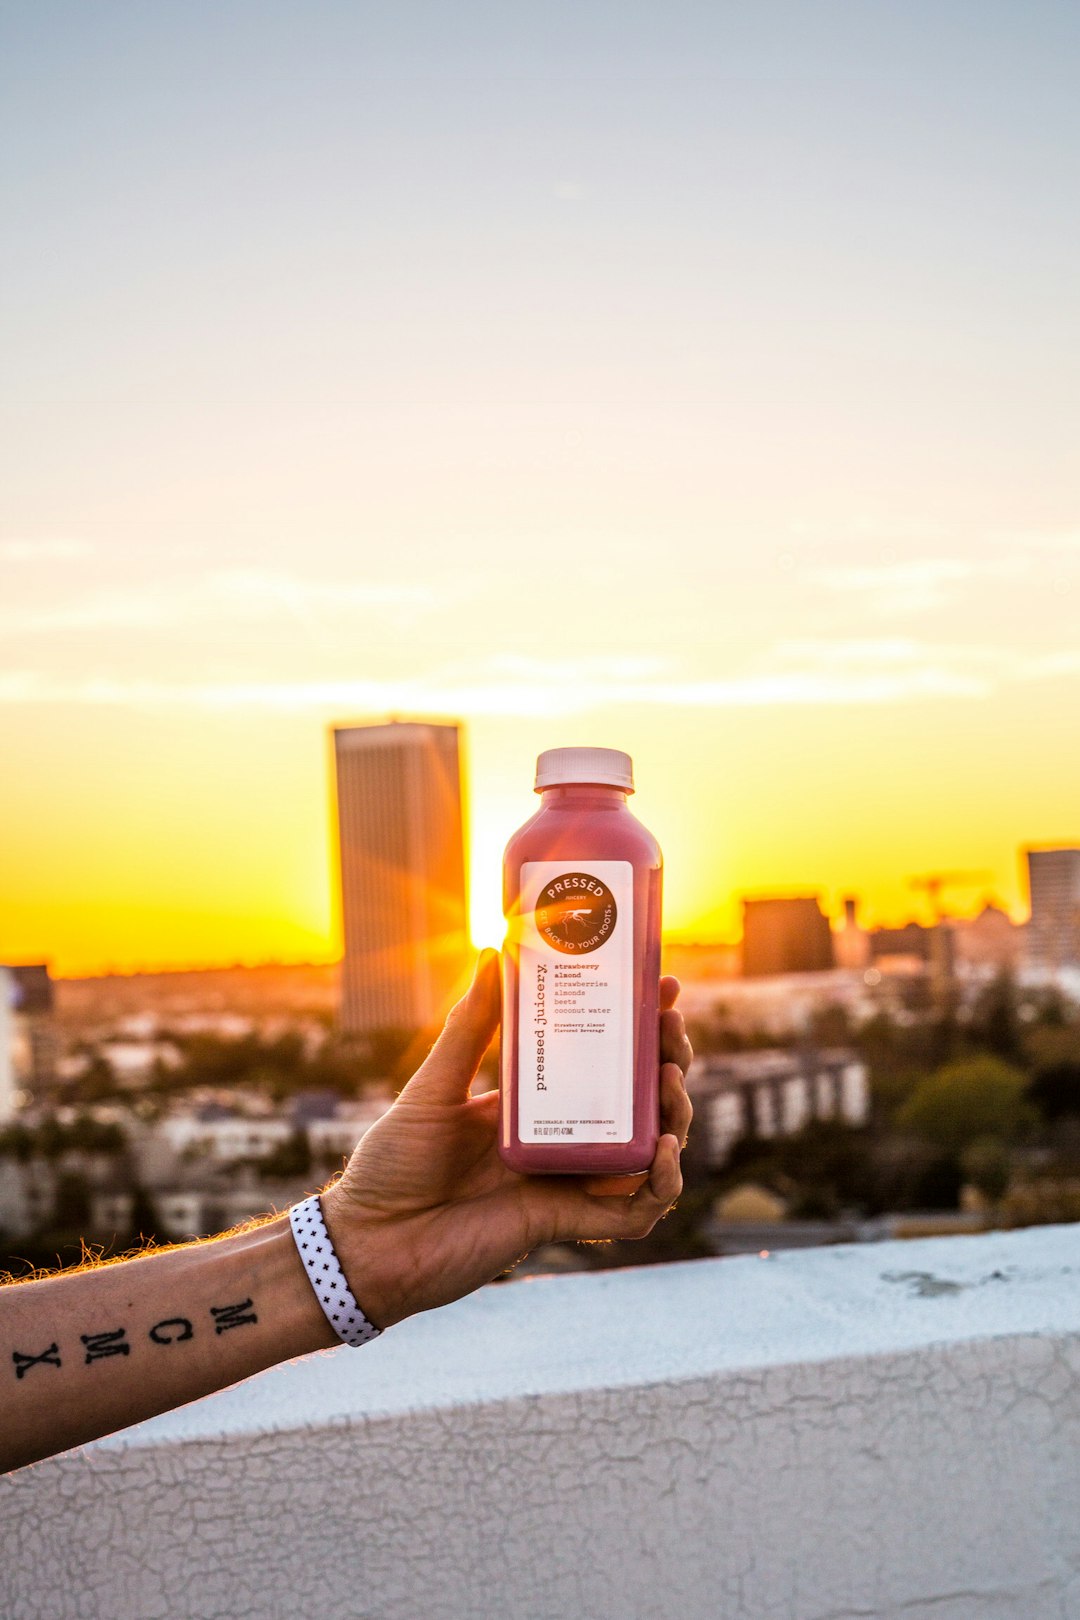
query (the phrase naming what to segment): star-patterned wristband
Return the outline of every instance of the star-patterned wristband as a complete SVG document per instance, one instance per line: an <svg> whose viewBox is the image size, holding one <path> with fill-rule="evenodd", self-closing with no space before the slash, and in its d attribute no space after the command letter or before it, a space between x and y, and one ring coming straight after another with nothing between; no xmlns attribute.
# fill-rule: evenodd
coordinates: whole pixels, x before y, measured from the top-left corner
<svg viewBox="0 0 1080 1620"><path fill-rule="evenodd" d="M362 1345L377 1337L382 1331L367 1319L351 1291L331 1241L324 1219L320 1198L317 1194L290 1208L289 1216L292 1233L312 1287L330 1325L344 1343L354 1347Z"/></svg>

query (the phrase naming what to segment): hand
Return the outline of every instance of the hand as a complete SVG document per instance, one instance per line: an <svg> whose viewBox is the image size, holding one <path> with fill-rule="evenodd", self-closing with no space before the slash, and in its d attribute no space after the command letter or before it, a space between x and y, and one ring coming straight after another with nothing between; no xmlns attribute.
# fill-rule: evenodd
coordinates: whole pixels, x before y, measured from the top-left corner
<svg viewBox="0 0 1080 1620"><path fill-rule="evenodd" d="M470 1084L499 1023L498 952L483 952L468 994L453 1008L436 1045L385 1116L365 1134L340 1179L323 1194L323 1207L332 1241L363 1310L379 1328L453 1300L497 1276L534 1247L550 1242L644 1237L672 1205L683 1188L678 1158L693 1116L683 1080L692 1055L681 1015L673 1008L680 988L675 978L661 979L661 1134L650 1170L634 1177L548 1177L519 1175L504 1165L497 1152L498 1092L469 1096Z"/></svg>

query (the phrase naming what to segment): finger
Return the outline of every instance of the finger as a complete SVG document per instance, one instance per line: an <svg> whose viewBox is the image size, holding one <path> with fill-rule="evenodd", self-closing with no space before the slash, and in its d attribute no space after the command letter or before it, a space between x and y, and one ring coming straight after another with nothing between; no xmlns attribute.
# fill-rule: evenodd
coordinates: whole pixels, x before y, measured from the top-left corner
<svg viewBox="0 0 1080 1620"><path fill-rule="evenodd" d="M674 1134L665 1133L660 1139L653 1165L650 1170L648 1186L643 1190L658 1207L657 1219L668 1211L681 1194L683 1187L680 1159L680 1142ZM634 1199L641 1197L640 1192Z"/></svg>
<svg viewBox="0 0 1080 1620"><path fill-rule="evenodd" d="M663 1064L660 1073L660 1107L661 1131L673 1134L684 1148L693 1116L693 1108L685 1088L683 1072L679 1064L673 1061ZM631 1175L593 1176L581 1179L584 1190L593 1196L606 1197L626 1196L635 1192L645 1182L648 1171Z"/></svg>
<svg viewBox="0 0 1080 1620"><path fill-rule="evenodd" d="M474 1076L499 1023L499 992L498 951L487 949L480 954L471 986L465 996L452 1008L442 1031L423 1064L403 1090L400 1100L412 1103L456 1103L465 1099Z"/></svg>
<svg viewBox="0 0 1080 1620"><path fill-rule="evenodd" d="M656 1153L645 1183L631 1197L621 1200L606 1200L598 1206L598 1236L610 1238L638 1238L646 1236L672 1205L682 1191L682 1180L679 1162L679 1144L674 1135L666 1134L659 1139Z"/></svg>
<svg viewBox="0 0 1080 1620"><path fill-rule="evenodd" d="M676 1063L668 1063L661 1069L660 1086L661 1130L675 1136L681 1147L685 1147L693 1115L693 1108L686 1090L682 1071Z"/></svg>
<svg viewBox="0 0 1080 1620"><path fill-rule="evenodd" d="M528 1190L531 1224L545 1235L542 1240L583 1241L640 1237L647 1234L679 1195L682 1188L678 1142L674 1135L665 1134L658 1143L652 1166L640 1188L631 1197L596 1197L580 1186L572 1187L541 1181L534 1182Z"/></svg>
<svg viewBox="0 0 1080 1620"><path fill-rule="evenodd" d="M673 1007L681 990L681 983L676 977L668 975L661 978L659 987L661 1011L665 1011Z"/></svg>
<svg viewBox="0 0 1080 1620"><path fill-rule="evenodd" d="M660 1021L660 1053L662 1062L675 1062L686 1075L693 1059L693 1050L686 1033L683 1015L675 1009L662 1010Z"/></svg>
<svg viewBox="0 0 1080 1620"><path fill-rule="evenodd" d="M602 1197L629 1196L646 1182L648 1175L648 1170L636 1173L616 1175L583 1177L581 1185L590 1196Z"/></svg>

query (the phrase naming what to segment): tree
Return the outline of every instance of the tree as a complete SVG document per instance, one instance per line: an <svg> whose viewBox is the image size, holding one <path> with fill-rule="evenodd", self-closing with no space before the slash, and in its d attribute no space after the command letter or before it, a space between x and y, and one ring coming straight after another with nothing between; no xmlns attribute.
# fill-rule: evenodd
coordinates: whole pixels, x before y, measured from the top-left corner
<svg viewBox="0 0 1080 1620"><path fill-rule="evenodd" d="M992 1136L974 1139L961 1153L961 1164L966 1180L992 1205L998 1205L1006 1193L1009 1184L1010 1170L1008 1153L1002 1141Z"/></svg>
<svg viewBox="0 0 1080 1620"><path fill-rule="evenodd" d="M66 1129L67 1148L89 1154L118 1155L124 1152L127 1145L125 1134L118 1123L100 1121L87 1114L79 1114Z"/></svg>
<svg viewBox="0 0 1080 1620"><path fill-rule="evenodd" d="M122 1094L123 1089L119 1084L115 1069L111 1062L100 1053L93 1052L88 1065L72 1084L70 1089L72 1097L82 1104L91 1104L112 1099Z"/></svg>
<svg viewBox="0 0 1080 1620"><path fill-rule="evenodd" d="M55 1226L64 1231L84 1232L90 1225L90 1205L89 1188L84 1177L76 1173L65 1173L58 1178L56 1186L53 1219Z"/></svg>
<svg viewBox="0 0 1080 1620"><path fill-rule="evenodd" d="M137 1181L132 1188L133 1197L130 1223L132 1244L153 1241L157 1226L157 1216L153 1202L146 1188Z"/></svg>
<svg viewBox="0 0 1080 1620"><path fill-rule="evenodd" d="M1051 1122L1068 1116L1080 1116L1080 1062L1065 1061L1036 1069L1028 1090L1028 1097L1046 1121Z"/></svg>
<svg viewBox="0 0 1080 1620"><path fill-rule="evenodd" d="M959 1059L940 1068L920 1083L908 1103L898 1113L897 1124L947 1153L958 1156L971 1143L984 1136L1006 1142L1017 1140L1036 1122L1036 1114L1025 1094L1027 1081L1022 1071L993 1056Z"/></svg>
<svg viewBox="0 0 1080 1620"><path fill-rule="evenodd" d="M846 1208L863 1207L870 1178L868 1171L869 1136L866 1131L839 1120L811 1121L795 1134L779 1139L776 1152L781 1174L799 1190L793 1202L796 1212L807 1217L832 1218Z"/></svg>
<svg viewBox="0 0 1080 1620"><path fill-rule="evenodd" d="M24 1125L15 1123L0 1131L0 1157L9 1157L23 1163L27 1162L33 1155L35 1143L33 1133Z"/></svg>
<svg viewBox="0 0 1080 1620"><path fill-rule="evenodd" d="M1022 1028L1019 1017L1017 992L1014 978L1008 969L1003 969L978 997L969 1026L969 1033L975 1042L1006 1061L1014 1061L1022 1057Z"/></svg>

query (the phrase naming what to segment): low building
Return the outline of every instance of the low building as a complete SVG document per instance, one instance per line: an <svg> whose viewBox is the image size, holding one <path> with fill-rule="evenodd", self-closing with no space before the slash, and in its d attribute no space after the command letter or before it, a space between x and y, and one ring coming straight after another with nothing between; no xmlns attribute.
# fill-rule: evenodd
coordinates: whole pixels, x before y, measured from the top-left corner
<svg viewBox="0 0 1080 1620"><path fill-rule="evenodd" d="M913 921L899 927L882 927L871 930L868 936L870 961L876 963L893 959L914 959L922 963L929 963L932 955L932 942L935 929Z"/></svg>
<svg viewBox="0 0 1080 1620"><path fill-rule="evenodd" d="M13 1156L0 1154L0 1230L7 1239L24 1237L47 1225L55 1203L57 1172L55 1162L38 1157L22 1160Z"/></svg>
<svg viewBox="0 0 1080 1620"><path fill-rule="evenodd" d="M1022 961L1026 939L1026 929L1014 923L1005 910L992 902L987 902L975 917L956 922L954 926L956 957L959 963L1000 972L1016 969Z"/></svg>
<svg viewBox="0 0 1080 1620"><path fill-rule="evenodd" d="M704 1135L707 1158L715 1169L724 1164L735 1141L750 1134L766 1139L794 1134L812 1121L837 1120L860 1127L869 1119L869 1086L866 1066L852 1049L806 1049L764 1050L727 1054L694 1060L687 1082Z"/></svg>
<svg viewBox="0 0 1080 1620"><path fill-rule="evenodd" d="M284 1210L316 1189L319 1177L264 1180L247 1168L226 1176L220 1170L193 1174L152 1191L158 1236L175 1240L184 1240L220 1233L276 1210Z"/></svg>
<svg viewBox="0 0 1080 1620"><path fill-rule="evenodd" d="M679 1004L686 1016L718 1025L735 1036L754 1038L765 1035L777 1045L788 1046L803 1037L808 1037L818 1019L831 1008L841 1011L856 1025L895 1000L893 989L880 973L835 969L819 973L801 973L684 985Z"/></svg>
<svg viewBox="0 0 1080 1620"><path fill-rule="evenodd" d="M117 1232L127 1233L131 1230L135 1201L133 1191L113 1188L100 1188L92 1191L90 1195L90 1229L96 1236Z"/></svg>
<svg viewBox="0 0 1080 1620"><path fill-rule="evenodd" d="M359 1102L341 1104L333 1117L310 1120L305 1127L308 1143L312 1154L322 1157L349 1156L368 1129L383 1116L392 1104L394 1098L389 1093L385 1095L373 1095Z"/></svg>
<svg viewBox="0 0 1080 1620"><path fill-rule="evenodd" d="M137 1089L159 1069L176 1070L182 1066L183 1054L176 1044L167 1040L125 1038L104 1042L98 1048L98 1053L110 1066L121 1084Z"/></svg>
<svg viewBox="0 0 1080 1620"><path fill-rule="evenodd" d="M747 977L826 971L834 967L833 939L828 919L822 912L816 896L751 899L743 900L742 973Z"/></svg>
<svg viewBox="0 0 1080 1620"><path fill-rule="evenodd" d="M199 1187L167 1187L153 1190L153 1203L159 1235L177 1241L208 1235L212 1228L205 1223L208 1194L206 1190Z"/></svg>
<svg viewBox="0 0 1080 1620"><path fill-rule="evenodd" d="M239 1115L218 1105L212 1104L191 1112L176 1113L161 1121L158 1130L174 1153L192 1156L204 1156L219 1163L266 1157L293 1135L293 1127L288 1119L277 1117L250 1117Z"/></svg>

